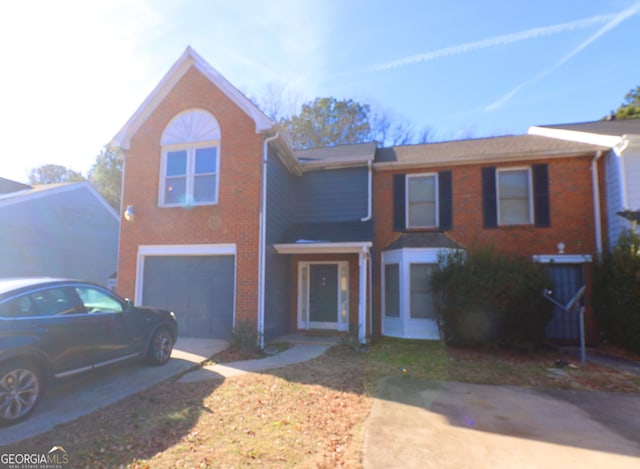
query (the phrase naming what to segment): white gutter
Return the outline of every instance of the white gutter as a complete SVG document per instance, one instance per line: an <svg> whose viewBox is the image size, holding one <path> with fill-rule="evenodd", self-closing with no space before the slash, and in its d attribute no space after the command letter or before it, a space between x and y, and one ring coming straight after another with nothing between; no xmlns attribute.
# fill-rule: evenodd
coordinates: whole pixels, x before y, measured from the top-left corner
<svg viewBox="0 0 640 469"><path fill-rule="evenodd" d="M591 162L592 185L593 189L594 207L594 216L596 251L600 259L603 250L602 241L602 226L601 213L600 200L599 179L597 163L600 158L602 157L603 153L602 151L597 151Z"/></svg>
<svg viewBox="0 0 640 469"><path fill-rule="evenodd" d="M365 222L371 220L372 214L372 171L373 173L372 165L372 161L368 161L368 211L366 217L361 218L361 222Z"/></svg>
<svg viewBox="0 0 640 469"><path fill-rule="evenodd" d="M260 349L264 349L264 323L265 301L265 275L266 235L267 195L267 175L268 153L268 143L278 138L280 132L276 132L276 134L263 140L263 160L262 183L261 206L259 225L259 257L258 300L258 325L257 329L258 337L258 345Z"/></svg>

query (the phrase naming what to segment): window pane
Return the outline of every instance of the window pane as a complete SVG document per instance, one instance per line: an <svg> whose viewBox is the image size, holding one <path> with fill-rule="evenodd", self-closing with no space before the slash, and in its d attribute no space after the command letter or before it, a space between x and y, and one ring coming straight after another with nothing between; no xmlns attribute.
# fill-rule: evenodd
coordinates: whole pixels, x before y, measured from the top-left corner
<svg viewBox="0 0 640 469"><path fill-rule="evenodd" d="M529 189L528 190L529 182L528 170L515 170L513 171L507 171L499 172L499 185L500 197L510 198L517 197L528 197Z"/></svg>
<svg viewBox="0 0 640 469"><path fill-rule="evenodd" d="M498 173L499 177L498 181L499 187L499 216L500 224L527 224L531 222L530 212L529 189L529 171L525 169L522 170L502 171Z"/></svg>
<svg viewBox="0 0 640 469"><path fill-rule="evenodd" d="M436 211L434 203L414 203L409 205L409 227L431 227L436 225Z"/></svg>
<svg viewBox="0 0 640 469"><path fill-rule="evenodd" d="M409 177L409 202L422 202L426 201L433 202L435 201L435 176L427 176L423 177Z"/></svg>
<svg viewBox="0 0 640 469"><path fill-rule="evenodd" d="M110 295L101 290L89 287L77 287L76 290L84 305L87 313L118 313L123 312L122 304Z"/></svg>
<svg viewBox="0 0 640 469"><path fill-rule="evenodd" d="M435 269L433 264L411 264L410 269L410 282L411 286L410 299L411 304L410 309L410 318L435 319L435 310L433 304L433 300L430 283L431 272Z"/></svg>
<svg viewBox="0 0 640 469"><path fill-rule="evenodd" d="M216 173L217 153L217 147L213 147L209 148L196 149L195 174L212 173Z"/></svg>
<svg viewBox="0 0 640 469"><path fill-rule="evenodd" d="M196 176L194 179L194 203L215 202L216 186L216 175L212 176Z"/></svg>
<svg viewBox="0 0 640 469"><path fill-rule="evenodd" d="M499 215L501 224L526 224L530 223L529 206L528 200L520 200L515 199L511 200L500 200L500 211Z"/></svg>
<svg viewBox="0 0 640 469"><path fill-rule="evenodd" d="M187 154L184 150L182 151L175 151L167 153L167 161L166 176L180 176L186 174L187 160Z"/></svg>
<svg viewBox="0 0 640 469"><path fill-rule="evenodd" d="M400 306L399 303L399 264L385 264L385 315L389 317L399 317Z"/></svg>
<svg viewBox="0 0 640 469"><path fill-rule="evenodd" d="M186 177L173 177L171 178L167 178L165 185L165 189L164 204L184 204L186 201Z"/></svg>

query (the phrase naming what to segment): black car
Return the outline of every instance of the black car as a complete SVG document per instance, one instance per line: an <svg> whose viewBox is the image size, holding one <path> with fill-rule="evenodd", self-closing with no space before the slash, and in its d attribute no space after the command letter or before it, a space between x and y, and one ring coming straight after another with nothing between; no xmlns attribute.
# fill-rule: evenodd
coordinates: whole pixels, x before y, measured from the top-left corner
<svg viewBox="0 0 640 469"><path fill-rule="evenodd" d="M41 278L21 278L17 279L0 279L0 425L6 425L20 421L32 412L43 392L45 383L52 378L61 378L133 358L144 358L149 365L161 365L169 360L177 335L177 322L174 314L168 311L139 307L96 284L73 280Z"/></svg>

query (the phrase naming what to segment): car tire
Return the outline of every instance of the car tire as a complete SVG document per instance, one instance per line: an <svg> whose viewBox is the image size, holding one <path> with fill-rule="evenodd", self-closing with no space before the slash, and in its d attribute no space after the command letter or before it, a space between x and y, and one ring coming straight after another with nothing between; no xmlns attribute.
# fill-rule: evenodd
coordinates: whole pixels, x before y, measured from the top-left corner
<svg viewBox="0 0 640 469"><path fill-rule="evenodd" d="M155 330L149 345L146 358L147 363L153 366L158 366L167 362L170 358L174 343L173 336L167 327L162 327Z"/></svg>
<svg viewBox="0 0 640 469"><path fill-rule="evenodd" d="M26 418L32 413L40 399L44 389L44 384L41 371L38 367L27 361L14 361L0 365L0 426L7 426L18 422Z"/></svg>

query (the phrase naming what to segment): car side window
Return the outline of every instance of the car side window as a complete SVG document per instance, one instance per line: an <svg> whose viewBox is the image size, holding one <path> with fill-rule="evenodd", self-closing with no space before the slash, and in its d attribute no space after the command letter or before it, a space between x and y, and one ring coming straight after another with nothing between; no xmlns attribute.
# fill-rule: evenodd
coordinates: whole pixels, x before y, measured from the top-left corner
<svg viewBox="0 0 640 469"><path fill-rule="evenodd" d="M97 288L89 286L79 286L74 288L79 296L88 314L95 313L123 313L123 304L107 292Z"/></svg>
<svg viewBox="0 0 640 469"><path fill-rule="evenodd" d="M29 297L26 295L6 301L0 304L0 317L5 317L10 318L30 316L31 306Z"/></svg>
<svg viewBox="0 0 640 469"><path fill-rule="evenodd" d="M76 314L84 312L74 292L64 287L58 287L39 290L31 293L25 294L0 304L0 316L7 317L38 317L71 314Z"/></svg>

